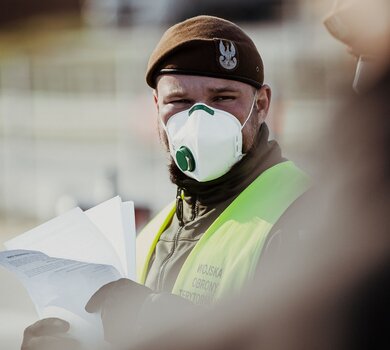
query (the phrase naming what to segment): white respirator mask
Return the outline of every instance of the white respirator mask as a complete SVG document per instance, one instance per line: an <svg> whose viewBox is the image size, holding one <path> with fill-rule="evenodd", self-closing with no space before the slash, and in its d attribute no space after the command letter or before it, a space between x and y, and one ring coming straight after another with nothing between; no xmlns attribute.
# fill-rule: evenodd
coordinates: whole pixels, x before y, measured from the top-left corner
<svg viewBox="0 0 390 350"><path fill-rule="evenodd" d="M168 138L170 153L176 164L181 171L188 176L200 182L209 181L220 177L228 172L234 164L241 160L243 156L242 149L242 130L249 119L252 113L256 99L256 92L249 114L242 126L239 121L235 116L225 111L213 108L201 103L196 103L188 109L180 112L170 117L166 126L160 118L162 126L166 133Z"/></svg>

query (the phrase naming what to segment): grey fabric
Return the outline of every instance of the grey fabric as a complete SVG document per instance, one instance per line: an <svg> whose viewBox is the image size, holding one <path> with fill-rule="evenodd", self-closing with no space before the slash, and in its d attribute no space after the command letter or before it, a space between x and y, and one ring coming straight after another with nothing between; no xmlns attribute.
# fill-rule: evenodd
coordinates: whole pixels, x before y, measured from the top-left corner
<svg viewBox="0 0 390 350"><path fill-rule="evenodd" d="M184 226L180 226L177 216L175 215L169 227L162 234L157 244L155 252L150 263L150 269L146 280L145 285L157 292L171 292L179 272L189 254L203 234L211 224L230 203L233 198L227 200L216 206L206 206L199 203L196 199L194 200L190 197L185 197L183 204L183 216Z"/></svg>

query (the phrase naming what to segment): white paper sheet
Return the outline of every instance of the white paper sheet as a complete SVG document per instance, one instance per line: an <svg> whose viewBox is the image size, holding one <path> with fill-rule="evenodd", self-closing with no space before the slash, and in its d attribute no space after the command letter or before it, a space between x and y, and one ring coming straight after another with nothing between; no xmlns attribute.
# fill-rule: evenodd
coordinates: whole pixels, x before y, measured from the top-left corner
<svg viewBox="0 0 390 350"><path fill-rule="evenodd" d="M53 257L114 266L122 276L125 276L125 271L122 265L122 262L110 242L96 227L88 218L80 208L76 208L68 212L55 218L35 228L4 243L6 249L22 249L39 251Z"/></svg>
<svg viewBox="0 0 390 350"><path fill-rule="evenodd" d="M125 240L125 244L127 260L127 264L128 278L136 281L136 232L135 221L134 206L134 202L130 201L126 201L128 202L123 202L121 207L122 209L123 236Z"/></svg>
<svg viewBox="0 0 390 350"><path fill-rule="evenodd" d="M120 278L120 273L112 266L85 263L71 260L52 258L40 252L24 250L12 250L0 252L0 264L15 274L20 280L27 290L36 307L38 314L41 318L46 317L60 317L70 322L71 326L70 332L85 343L102 341L103 337L101 321L97 315L87 313L84 308L91 296L103 285Z"/></svg>
<svg viewBox="0 0 390 350"><path fill-rule="evenodd" d="M129 210L127 214L123 212L122 207L124 204L119 196L117 196L100 204L84 212L88 217L111 244L120 260L123 268L125 277L134 279L135 275L131 275L129 269L132 269L129 263L128 258L129 256L127 252L130 251L131 240L127 233L132 226L134 221L134 208ZM126 223L127 227L125 228L123 224L123 214L126 214Z"/></svg>

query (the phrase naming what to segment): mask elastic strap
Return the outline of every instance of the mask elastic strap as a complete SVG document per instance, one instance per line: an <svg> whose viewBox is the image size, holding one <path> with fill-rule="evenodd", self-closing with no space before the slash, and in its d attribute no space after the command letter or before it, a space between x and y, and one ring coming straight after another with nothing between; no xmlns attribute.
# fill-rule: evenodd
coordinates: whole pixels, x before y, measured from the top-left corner
<svg viewBox="0 0 390 350"><path fill-rule="evenodd" d="M241 130L243 129L247 122L250 118L253 111L254 106L257 98L257 90L256 90L252 104L250 111L247 118L246 119L241 128Z"/></svg>
<svg viewBox="0 0 390 350"><path fill-rule="evenodd" d="M166 126L162 120L160 116L159 118L159 122L160 121L162 127L167 134L167 130Z"/></svg>

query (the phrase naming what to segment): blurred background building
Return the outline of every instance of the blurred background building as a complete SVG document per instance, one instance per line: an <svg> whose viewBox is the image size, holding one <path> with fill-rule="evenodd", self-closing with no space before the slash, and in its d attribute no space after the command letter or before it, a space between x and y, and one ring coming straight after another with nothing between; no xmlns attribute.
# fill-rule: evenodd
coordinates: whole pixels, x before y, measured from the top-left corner
<svg viewBox="0 0 390 350"><path fill-rule="evenodd" d="M85 209L118 194L125 200L135 200L138 230L151 215L174 198L176 188L170 183L167 168L167 157L159 143L152 95L144 80L148 57L165 29L174 22L199 14L217 15L238 22L253 38L264 60L266 81L273 90L271 114L268 122L273 135L281 144L286 156L294 160L310 173L319 160L312 157L311 143L328 122L329 109L337 102L337 93L344 81L352 81L354 66L344 53L344 49L333 41L323 28L322 19L331 6L331 1L289 0L158 0L0 0L0 243L77 205ZM34 310L23 289L13 277L0 270L0 343L4 349L18 349L24 326L34 320Z"/></svg>

